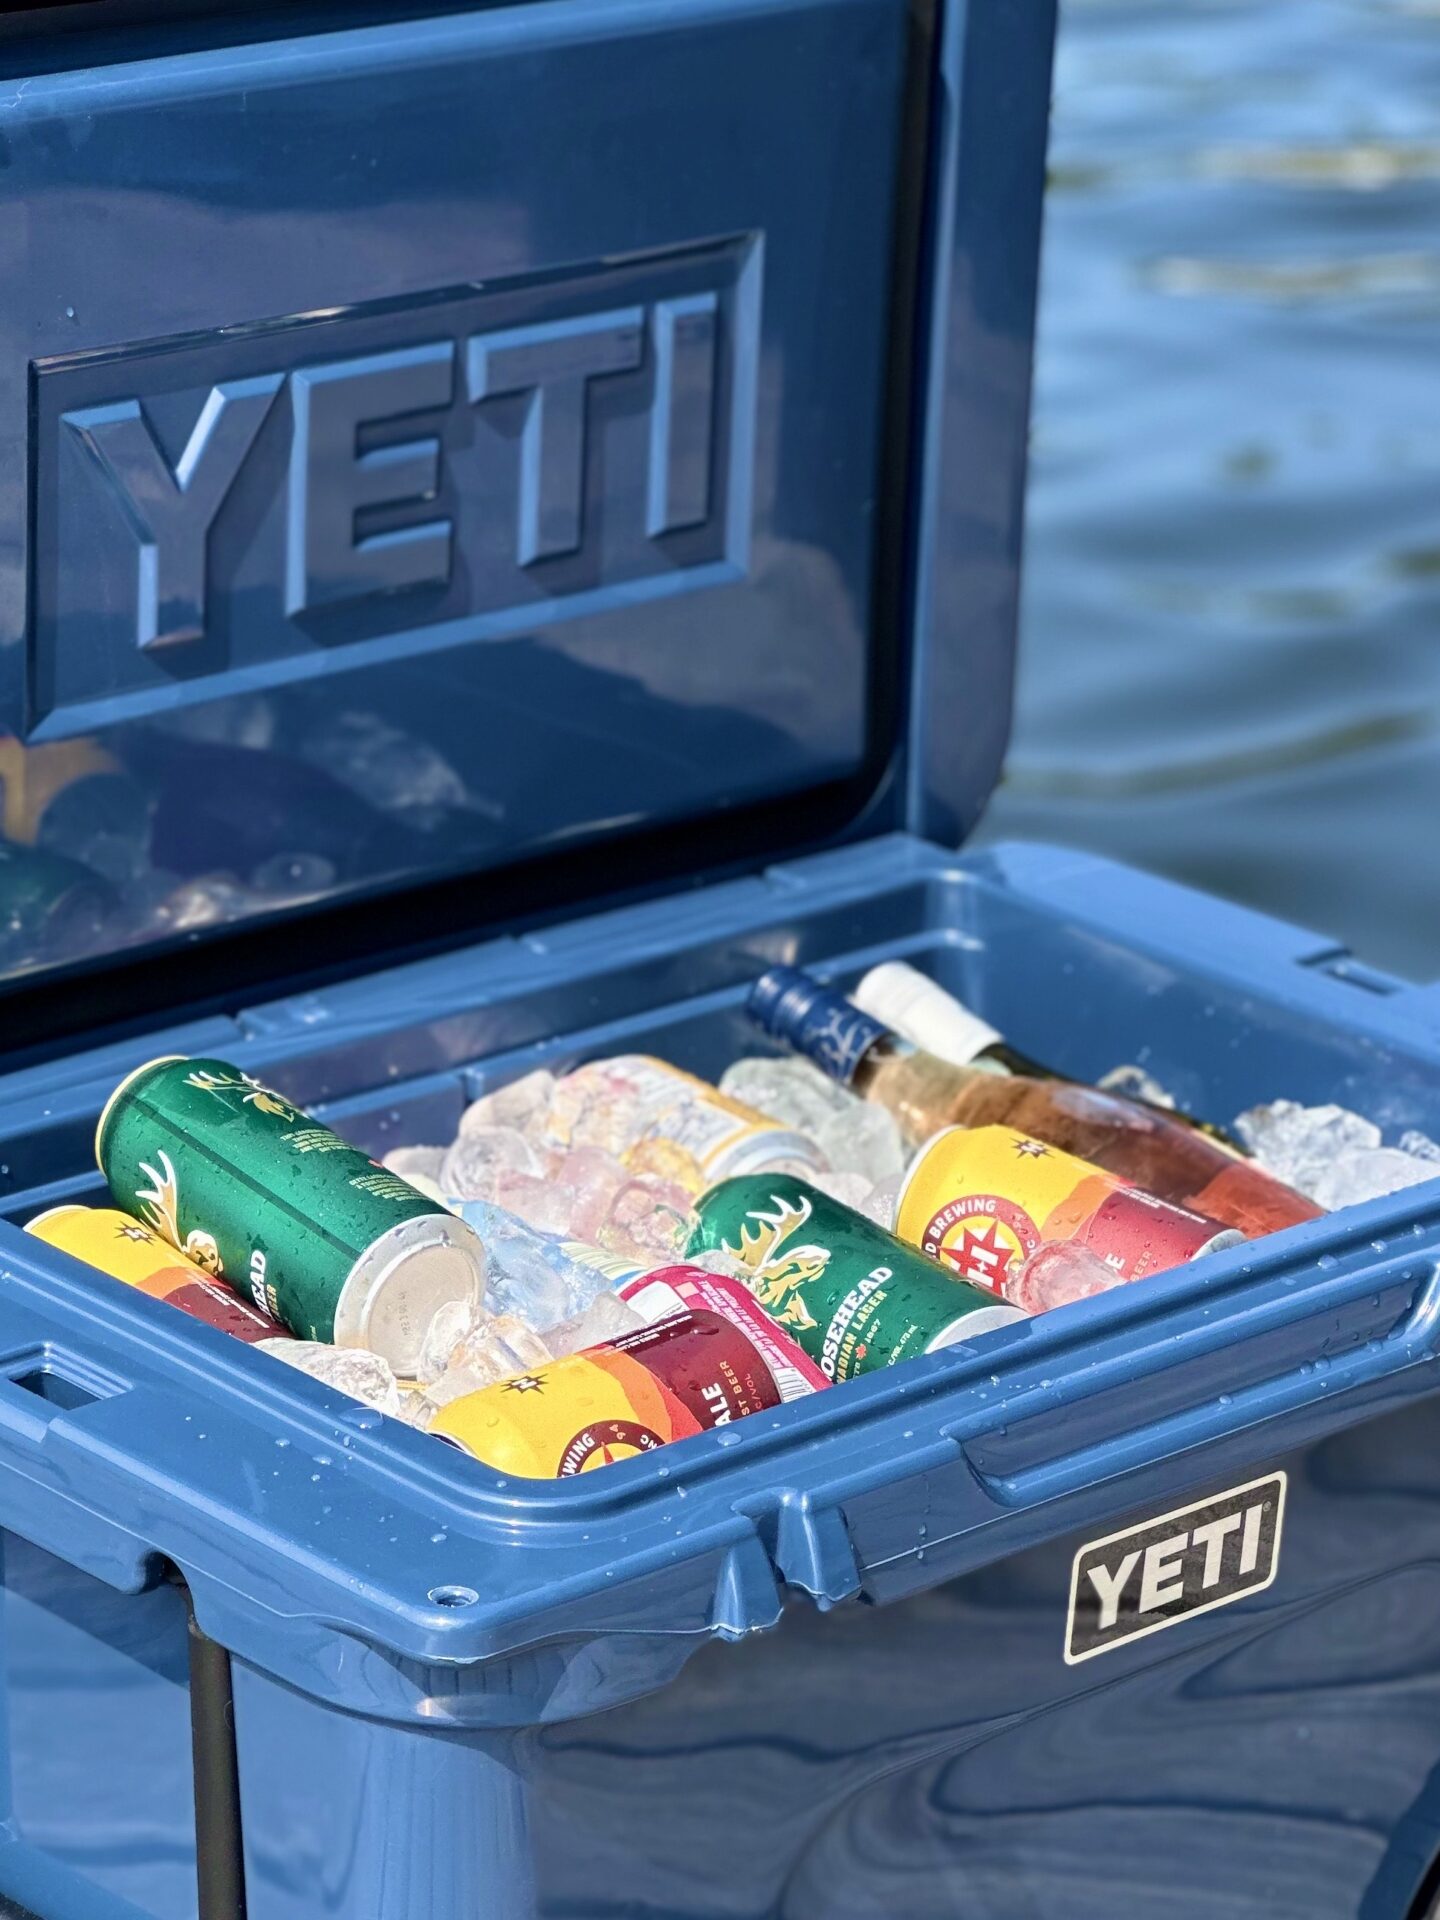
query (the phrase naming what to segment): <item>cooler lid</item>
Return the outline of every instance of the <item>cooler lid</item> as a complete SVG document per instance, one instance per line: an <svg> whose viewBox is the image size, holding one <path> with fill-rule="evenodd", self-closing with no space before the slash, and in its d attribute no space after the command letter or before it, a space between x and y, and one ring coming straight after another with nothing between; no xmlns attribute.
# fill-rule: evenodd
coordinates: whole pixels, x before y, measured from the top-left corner
<svg viewBox="0 0 1440 1920"><path fill-rule="evenodd" d="M525 907L694 876L897 825L953 842L969 829L996 777L1007 732L1053 8L893 0L539 0L334 31L334 13L287 40L226 28L36 29L2 56L6 292L0 328L0 988L17 1014L9 1035L241 987L476 928Z"/></svg>

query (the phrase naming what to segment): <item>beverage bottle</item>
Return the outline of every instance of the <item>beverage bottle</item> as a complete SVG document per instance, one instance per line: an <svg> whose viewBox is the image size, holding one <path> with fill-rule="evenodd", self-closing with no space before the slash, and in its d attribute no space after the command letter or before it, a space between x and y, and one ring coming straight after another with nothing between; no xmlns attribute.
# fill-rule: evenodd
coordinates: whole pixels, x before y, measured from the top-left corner
<svg viewBox="0 0 1440 1920"><path fill-rule="evenodd" d="M1232 1150L1162 1110L1076 1083L952 1064L913 1047L837 992L797 969L776 967L755 983L747 1006L753 1020L772 1036L813 1060L833 1079L892 1111L912 1146L949 1126L1003 1125L1082 1158L1167 1201L1191 1208L1253 1237L1318 1217L1323 1210Z"/></svg>
<svg viewBox="0 0 1440 1920"><path fill-rule="evenodd" d="M943 987L903 961L891 961L878 964L861 979L852 996L855 1005L891 1030L898 1038L952 1065L981 1067L993 1073L1022 1076L1039 1080L1068 1079L1015 1048L1004 1036ZM1238 1144L1227 1130L1166 1106L1174 1120L1235 1148ZM1129 1092L1124 1096L1146 1106L1153 1102Z"/></svg>

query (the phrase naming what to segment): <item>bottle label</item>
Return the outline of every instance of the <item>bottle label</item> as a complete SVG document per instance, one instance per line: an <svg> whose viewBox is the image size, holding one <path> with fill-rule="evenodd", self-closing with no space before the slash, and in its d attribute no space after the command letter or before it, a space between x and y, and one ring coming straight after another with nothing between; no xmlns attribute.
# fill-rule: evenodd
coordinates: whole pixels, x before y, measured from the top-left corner
<svg viewBox="0 0 1440 1920"><path fill-rule="evenodd" d="M894 1038L890 1030L841 994L795 968L777 968L764 975L752 991L746 1010L765 1031L815 1062L834 1082L849 1084L863 1056L879 1041Z"/></svg>

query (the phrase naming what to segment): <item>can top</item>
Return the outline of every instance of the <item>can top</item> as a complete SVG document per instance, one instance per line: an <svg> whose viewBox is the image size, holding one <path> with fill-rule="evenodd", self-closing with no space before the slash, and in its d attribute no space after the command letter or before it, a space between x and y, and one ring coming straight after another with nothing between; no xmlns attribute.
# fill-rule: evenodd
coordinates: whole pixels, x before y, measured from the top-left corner
<svg viewBox="0 0 1440 1920"><path fill-rule="evenodd" d="M45 1222L67 1214L88 1212L93 1210L79 1202L58 1204L31 1217L25 1224L25 1231L32 1231Z"/></svg>

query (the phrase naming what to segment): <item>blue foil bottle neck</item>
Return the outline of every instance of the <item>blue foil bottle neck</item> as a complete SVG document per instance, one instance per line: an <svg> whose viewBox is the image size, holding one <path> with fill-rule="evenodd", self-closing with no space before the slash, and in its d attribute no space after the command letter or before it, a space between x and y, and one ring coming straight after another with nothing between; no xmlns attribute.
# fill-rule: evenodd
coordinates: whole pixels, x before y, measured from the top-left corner
<svg viewBox="0 0 1440 1920"><path fill-rule="evenodd" d="M747 1000L746 1013L764 1032L811 1060L833 1080L849 1085L860 1062L878 1041L895 1042L892 1032L838 992L798 968L780 967L771 969L756 982Z"/></svg>

